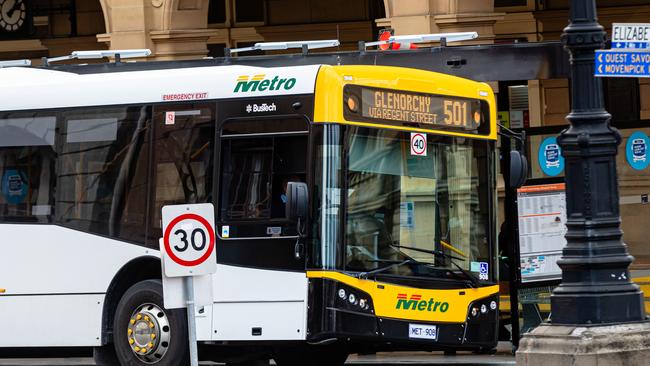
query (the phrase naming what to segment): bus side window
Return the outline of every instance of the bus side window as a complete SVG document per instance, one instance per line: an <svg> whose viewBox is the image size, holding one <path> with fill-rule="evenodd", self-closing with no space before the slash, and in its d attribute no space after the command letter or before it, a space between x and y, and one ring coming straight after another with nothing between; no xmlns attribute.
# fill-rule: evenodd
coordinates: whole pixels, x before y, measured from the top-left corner
<svg viewBox="0 0 650 366"><path fill-rule="evenodd" d="M148 169L150 117L149 107L140 106L136 107L106 107L68 110L62 113L62 121L59 133L60 141L57 187L56 215L57 221L64 226L88 232L141 243L145 242L146 193Z"/></svg>
<svg viewBox="0 0 650 366"><path fill-rule="evenodd" d="M54 149L55 141L56 116L51 114L31 113L0 114L0 221L29 222L49 222L53 211L55 179L55 165L56 154Z"/></svg>
<svg viewBox="0 0 650 366"><path fill-rule="evenodd" d="M289 181L306 182L308 127L307 122L301 118L289 119L261 119L256 121L254 126L246 120L226 121L222 133L220 213L219 218L222 222L231 224L231 235L236 236L257 236L278 235L276 229L282 227L282 235L294 235L295 225L290 225L285 218L286 186Z"/></svg>
<svg viewBox="0 0 650 366"><path fill-rule="evenodd" d="M148 241L149 245L158 247L158 238L162 236L161 227L161 211L163 206L168 205L212 202L212 175L214 150L213 145L215 129L214 119L215 111L214 103L195 103L185 104L164 105L156 108L154 114L154 147L152 192L153 202L150 215L151 220Z"/></svg>
<svg viewBox="0 0 650 366"><path fill-rule="evenodd" d="M285 219L286 186L289 181L298 182L304 182L306 177L306 164L307 136L289 136L287 137L240 139L224 140L223 144L222 193L222 206L221 217L226 220L249 219Z"/></svg>
<svg viewBox="0 0 650 366"><path fill-rule="evenodd" d="M271 215L271 182L273 147L273 140L269 138L258 138L254 139L235 139L223 141L222 172L222 217L226 220L249 219L268 219Z"/></svg>

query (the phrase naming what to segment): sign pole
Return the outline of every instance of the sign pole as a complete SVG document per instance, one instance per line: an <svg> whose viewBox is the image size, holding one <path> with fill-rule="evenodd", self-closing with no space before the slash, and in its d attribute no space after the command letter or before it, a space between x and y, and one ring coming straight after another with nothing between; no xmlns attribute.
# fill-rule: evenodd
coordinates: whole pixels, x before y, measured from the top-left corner
<svg viewBox="0 0 650 366"><path fill-rule="evenodd" d="M184 277L186 297L188 326L189 352L190 350L190 366L198 366L198 355L196 335L195 306L194 299L193 276L188 276Z"/></svg>
<svg viewBox="0 0 650 366"><path fill-rule="evenodd" d="M180 308L185 307L187 312L188 336L190 360L190 366L198 366L198 356L196 328L196 304L198 300L200 305L212 304L212 289L209 275L215 274L217 268L215 248L214 209L213 205L209 203L201 204L177 205L167 205L162 208L163 237L161 241L161 248L163 276L163 295L166 308ZM201 290L195 299L194 276L207 276L209 281L199 279L197 283ZM179 293L185 293L182 298ZM182 282L178 277L183 277Z"/></svg>

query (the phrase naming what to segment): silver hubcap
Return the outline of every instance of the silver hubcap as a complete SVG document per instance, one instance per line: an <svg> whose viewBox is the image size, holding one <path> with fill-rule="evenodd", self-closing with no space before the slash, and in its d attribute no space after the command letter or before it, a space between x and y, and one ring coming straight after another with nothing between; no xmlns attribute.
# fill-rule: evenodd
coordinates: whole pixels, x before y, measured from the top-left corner
<svg viewBox="0 0 650 366"><path fill-rule="evenodd" d="M137 308L133 313L129 321L127 332L128 343L136 356L142 361L146 363L152 364L161 360L167 352L171 335L171 331L166 313L159 306L152 304L144 304Z"/></svg>

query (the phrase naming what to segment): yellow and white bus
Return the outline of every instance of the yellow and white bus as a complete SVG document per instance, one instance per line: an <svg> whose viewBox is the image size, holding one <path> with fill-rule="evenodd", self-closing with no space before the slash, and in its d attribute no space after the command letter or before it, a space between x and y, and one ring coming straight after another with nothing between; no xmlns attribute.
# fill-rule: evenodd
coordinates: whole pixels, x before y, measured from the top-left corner
<svg viewBox="0 0 650 366"><path fill-rule="evenodd" d="M236 65L214 66L185 64L176 68L173 63L154 63L126 68L75 65L56 67L10 67L0 69L0 263L0 347L94 347L98 364L149 365L181 365L188 358L186 312L164 309L158 240L161 236L161 209L163 205L211 202L215 206L217 271L212 277L213 303L196 311L196 328L202 357L236 364L274 359L280 365L338 365L354 352L401 350L490 350L497 344L498 298L496 254L496 110L493 92L487 84L431 72L396 67L315 65L269 68Z"/></svg>

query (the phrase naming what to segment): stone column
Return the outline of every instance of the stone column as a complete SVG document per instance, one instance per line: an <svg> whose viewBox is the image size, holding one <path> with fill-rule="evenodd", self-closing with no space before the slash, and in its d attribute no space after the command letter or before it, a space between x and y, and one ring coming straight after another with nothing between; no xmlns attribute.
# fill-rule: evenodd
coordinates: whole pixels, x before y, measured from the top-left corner
<svg viewBox="0 0 650 366"><path fill-rule="evenodd" d="M503 18L504 13L494 13L494 0L384 0L387 18L377 20L379 25L392 27L397 35L431 33L477 31L480 39L469 42L463 42L468 44L493 43L495 37L494 30L494 23Z"/></svg>
<svg viewBox="0 0 650 366"><path fill-rule="evenodd" d="M215 35L217 30L207 29L208 6L209 0L101 0L106 26L106 33L97 35L98 41L107 43L109 49L120 49L149 48L154 55L147 60L185 59L200 58L207 55L207 42L210 36Z"/></svg>

